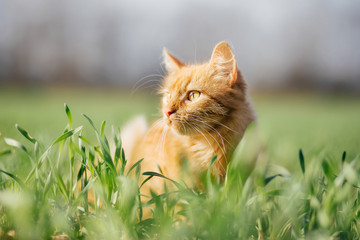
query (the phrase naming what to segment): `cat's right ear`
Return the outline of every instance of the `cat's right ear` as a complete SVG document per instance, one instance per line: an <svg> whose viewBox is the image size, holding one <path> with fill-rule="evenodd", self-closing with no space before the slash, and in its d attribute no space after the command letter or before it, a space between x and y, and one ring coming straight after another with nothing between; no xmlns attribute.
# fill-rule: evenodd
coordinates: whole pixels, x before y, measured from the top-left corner
<svg viewBox="0 0 360 240"><path fill-rule="evenodd" d="M236 62L234 54L231 48L228 44L227 42L223 41L216 45L213 51L210 61L210 66L216 71L217 75L218 76L225 79L229 81L231 85L235 84L238 79L238 71Z"/></svg>
<svg viewBox="0 0 360 240"><path fill-rule="evenodd" d="M165 67L168 73L171 72L178 70L185 65L179 60L173 56L164 48L163 53L163 59Z"/></svg>

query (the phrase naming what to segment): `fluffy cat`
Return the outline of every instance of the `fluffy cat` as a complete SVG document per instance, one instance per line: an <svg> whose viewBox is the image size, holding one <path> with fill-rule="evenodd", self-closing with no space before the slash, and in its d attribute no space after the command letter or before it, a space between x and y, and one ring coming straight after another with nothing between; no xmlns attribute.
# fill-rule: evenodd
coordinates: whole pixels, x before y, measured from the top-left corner
<svg viewBox="0 0 360 240"><path fill-rule="evenodd" d="M255 120L255 115L247 96L245 82L237 66L234 54L228 44L224 41L217 44L214 49L210 60L204 64L186 65L164 50L164 62L167 72L160 91L162 95L162 111L163 117L157 121L148 129L144 118L138 118L123 129L122 136L125 152L130 166L140 159L144 158L141 167L141 172L148 171L159 172L161 168L163 175L174 180L180 180L183 166L186 165L190 173L190 182L197 182L200 173L208 169L211 160L216 154L217 158L212 168L214 175L224 178L231 154L243 135L248 125ZM164 179L157 177L152 177L141 189L142 194L149 194L150 188L159 193L163 187Z"/></svg>

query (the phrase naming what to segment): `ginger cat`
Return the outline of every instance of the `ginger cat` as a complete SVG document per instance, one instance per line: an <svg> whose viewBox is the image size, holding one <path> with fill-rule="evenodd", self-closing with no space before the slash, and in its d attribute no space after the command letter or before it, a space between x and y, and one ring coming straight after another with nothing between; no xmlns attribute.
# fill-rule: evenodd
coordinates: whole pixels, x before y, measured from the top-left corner
<svg viewBox="0 0 360 240"><path fill-rule="evenodd" d="M185 164L184 159L191 175L190 180L195 183L201 172L207 170L213 156L218 155L213 167L213 173L223 179L225 175L230 156L236 146L241 139L248 125L255 120L254 112L247 98L246 85L241 74L238 70L234 54L228 44L224 41L217 44L213 51L210 61L202 64L190 65L185 64L164 50L164 61L167 72L161 90L162 96L162 109L163 117L157 121L147 130L145 119L138 118L125 127L122 132L123 146L130 166L140 159L144 158L141 167L141 172L150 171L159 172L159 167L165 176L176 181L180 179L183 165ZM152 177L141 189L141 193L148 195L150 188L157 193L161 192L165 180L158 177ZM141 181L148 176L142 176Z"/></svg>

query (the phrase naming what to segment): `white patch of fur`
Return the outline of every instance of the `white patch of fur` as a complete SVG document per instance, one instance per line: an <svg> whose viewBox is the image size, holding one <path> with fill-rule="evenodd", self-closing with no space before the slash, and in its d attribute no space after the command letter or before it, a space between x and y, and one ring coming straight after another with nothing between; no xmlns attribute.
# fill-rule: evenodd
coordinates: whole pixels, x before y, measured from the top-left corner
<svg viewBox="0 0 360 240"><path fill-rule="evenodd" d="M126 159L133 159L135 148L140 145L145 136L148 129L148 125L146 119L144 115L139 115L129 121L121 130L122 147L124 148Z"/></svg>

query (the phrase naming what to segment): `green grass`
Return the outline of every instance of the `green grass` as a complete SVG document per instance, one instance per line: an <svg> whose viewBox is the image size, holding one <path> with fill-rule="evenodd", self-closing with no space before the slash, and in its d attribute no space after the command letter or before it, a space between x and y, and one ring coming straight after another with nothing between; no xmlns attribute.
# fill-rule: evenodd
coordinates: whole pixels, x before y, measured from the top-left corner
<svg viewBox="0 0 360 240"><path fill-rule="evenodd" d="M122 170L127 158L122 154L118 129L132 116L142 113L155 120L158 106L157 98L138 94L131 96L124 91L110 90L54 90L21 91L14 89L2 89L0 93L0 199L0 239L4 238L8 232L14 230L17 239L47 239L64 233L72 239L247 239L360 239L360 206L359 202L360 170L359 160L360 146L360 99L308 94L253 94L252 98L258 114L259 136L253 131L249 131L232 158L225 183L220 183L204 172L203 180L204 190L189 189L180 182L175 185L169 181L167 185L174 185L175 190L159 196L153 195L149 203L140 203L139 198L139 188L136 177L130 177ZM155 218L143 220L141 212L151 203ZM117 150L114 156L110 154L108 142L116 142ZM88 201L88 190L102 201L93 203ZM263 152L257 156L258 146L264 146ZM65 111L63 107L65 101L71 110ZM132 171L141 174L136 166ZM81 114L86 114L91 120Z"/></svg>

